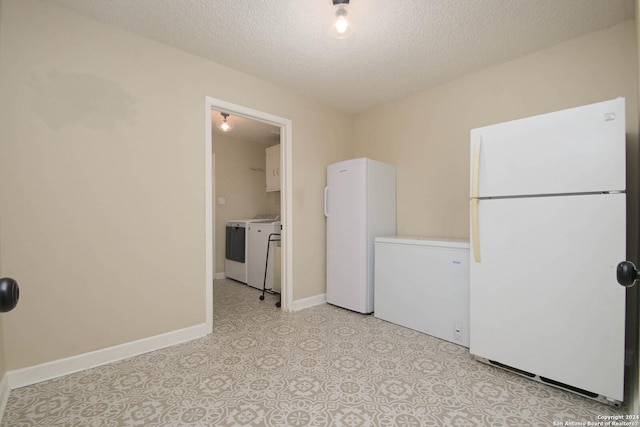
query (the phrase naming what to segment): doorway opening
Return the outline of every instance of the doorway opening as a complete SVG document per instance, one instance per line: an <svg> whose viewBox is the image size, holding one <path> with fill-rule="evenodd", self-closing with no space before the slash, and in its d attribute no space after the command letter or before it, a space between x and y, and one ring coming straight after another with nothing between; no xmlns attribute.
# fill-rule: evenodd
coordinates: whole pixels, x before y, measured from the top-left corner
<svg viewBox="0 0 640 427"><path fill-rule="evenodd" d="M215 240L221 236L215 236L215 212L214 208L215 190L215 183L213 155L212 111L223 111L228 114L264 123L280 129L280 178L281 182L280 199L280 211L282 228L281 249L281 310L286 311L292 311L293 292L292 285L292 237L292 184L291 180L292 160L292 124L291 120L260 111L207 96L205 100L205 232L205 272L206 286L205 290L206 304L206 323L209 334L213 331L213 282L216 269L215 260Z"/></svg>

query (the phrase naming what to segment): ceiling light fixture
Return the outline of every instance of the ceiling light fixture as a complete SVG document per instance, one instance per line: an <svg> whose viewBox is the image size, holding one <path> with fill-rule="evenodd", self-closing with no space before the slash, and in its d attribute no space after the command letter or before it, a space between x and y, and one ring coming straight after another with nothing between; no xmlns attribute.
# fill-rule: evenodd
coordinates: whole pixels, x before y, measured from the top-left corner
<svg viewBox="0 0 640 427"><path fill-rule="evenodd" d="M232 128L230 124L228 123L227 119L229 115L228 113L222 113L221 111L221 116L223 117L223 121L218 128L224 132L227 132L231 130Z"/></svg>
<svg viewBox="0 0 640 427"><path fill-rule="evenodd" d="M352 27L348 19L347 15L347 7L351 0L332 0L333 4L335 8L335 22L333 23L331 31L334 37L342 39L348 37L351 33Z"/></svg>

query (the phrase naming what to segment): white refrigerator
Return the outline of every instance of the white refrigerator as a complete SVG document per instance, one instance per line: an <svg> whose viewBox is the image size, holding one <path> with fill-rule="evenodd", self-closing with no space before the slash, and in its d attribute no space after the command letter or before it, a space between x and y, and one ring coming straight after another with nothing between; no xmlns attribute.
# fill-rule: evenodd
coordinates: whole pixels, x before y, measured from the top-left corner
<svg viewBox="0 0 640 427"><path fill-rule="evenodd" d="M470 329L470 352L482 361L506 368L550 385L560 387L612 405L618 405L623 401L625 344L625 289L616 283L616 264L625 258L626 227L625 160L625 100L618 99L471 130L471 192Z"/></svg>
<svg viewBox="0 0 640 427"><path fill-rule="evenodd" d="M327 185L324 192L324 212L327 221L326 296L328 303L361 313L372 313L374 308L374 241L376 237L396 235L396 172L394 166L365 158L358 158L329 165L327 169Z"/></svg>

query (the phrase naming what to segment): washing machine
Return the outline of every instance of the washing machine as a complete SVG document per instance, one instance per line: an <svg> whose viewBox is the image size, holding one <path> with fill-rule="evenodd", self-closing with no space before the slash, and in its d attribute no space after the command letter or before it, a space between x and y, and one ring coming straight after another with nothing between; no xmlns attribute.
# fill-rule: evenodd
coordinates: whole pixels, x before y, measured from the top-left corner
<svg viewBox="0 0 640 427"><path fill-rule="evenodd" d="M226 220L225 263L225 277L247 284L249 273L249 225L255 223L273 223L280 218L278 214L260 214L250 219ZM259 287L262 290L262 281Z"/></svg>

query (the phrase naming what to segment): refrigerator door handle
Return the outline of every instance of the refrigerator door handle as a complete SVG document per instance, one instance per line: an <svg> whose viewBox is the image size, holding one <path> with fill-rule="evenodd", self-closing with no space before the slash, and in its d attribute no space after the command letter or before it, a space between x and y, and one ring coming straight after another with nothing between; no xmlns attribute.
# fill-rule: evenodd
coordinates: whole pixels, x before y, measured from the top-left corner
<svg viewBox="0 0 640 427"><path fill-rule="evenodd" d="M328 203L328 192L329 188L327 185L324 189L324 216L328 218L329 217L328 210L327 201Z"/></svg>
<svg viewBox="0 0 640 427"><path fill-rule="evenodd" d="M479 201L477 198L471 198L471 212L472 234L471 238L473 245L473 251L474 259L475 263L480 263L481 261L480 247L479 234L478 211L478 207Z"/></svg>
<svg viewBox="0 0 640 427"><path fill-rule="evenodd" d="M479 140L475 146L473 157L472 185L471 198L477 198L479 193L479 180L480 158L480 151L482 143L482 135Z"/></svg>
<svg viewBox="0 0 640 427"><path fill-rule="evenodd" d="M482 143L482 135L475 146L473 156L472 186L471 193L471 215L472 235L474 260L477 264L481 262L479 235L478 211L479 178L480 156L480 150Z"/></svg>

